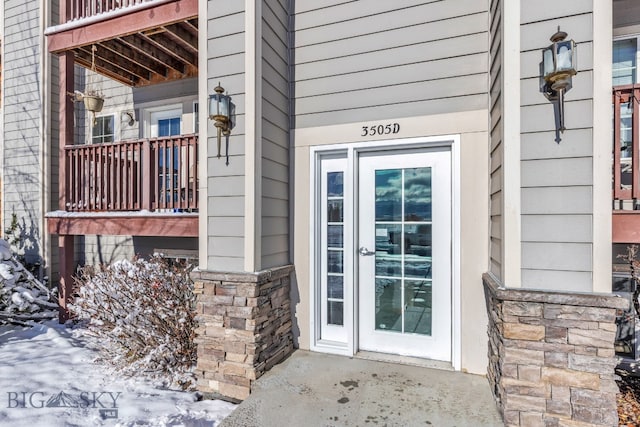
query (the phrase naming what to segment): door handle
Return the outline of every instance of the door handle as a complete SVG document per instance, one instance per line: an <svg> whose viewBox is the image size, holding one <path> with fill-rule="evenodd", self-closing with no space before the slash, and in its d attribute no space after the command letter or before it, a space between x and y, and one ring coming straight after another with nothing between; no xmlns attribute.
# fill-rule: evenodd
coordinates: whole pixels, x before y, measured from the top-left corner
<svg viewBox="0 0 640 427"><path fill-rule="evenodd" d="M359 248L359 251L358 251L361 256L371 256L375 255L375 251L370 251L365 247L363 246Z"/></svg>

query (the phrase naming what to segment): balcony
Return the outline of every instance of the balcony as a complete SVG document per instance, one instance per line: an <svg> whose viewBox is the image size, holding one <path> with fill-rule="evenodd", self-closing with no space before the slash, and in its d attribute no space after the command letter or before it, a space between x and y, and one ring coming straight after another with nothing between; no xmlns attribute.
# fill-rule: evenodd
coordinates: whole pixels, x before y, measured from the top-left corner
<svg viewBox="0 0 640 427"><path fill-rule="evenodd" d="M197 135L182 136L126 141L108 144L94 144L69 146L65 147L65 190L66 212L95 212L150 211L173 212L192 212L198 209L197 163Z"/></svg>
<svg viewBox="0 0 640 427"><path fill-rule="evenodd" d="M640 99L640 85L627 85L613 87L612 101L614 110L613 167L612 191L613 201L613 243L640 243L640 121L639 117Z"/></svg>
<svg viewBox="0 0 640 427"><path fill-rule="evenodd" d="M197 76L198 72L198 0L61 0L60 14L61 23L46 30L50 52L58 54L72 53L76 64L91 69L94 54L96 72L130 86L137 87Z"/></svg>
<svg viewBox="0 0 640 427"><path fill-rule="evenodd" d="M153 2L155 0L71 0L67 2L69 10L69 17L71 21L100 16L105 13L129 9Z"/></svg>

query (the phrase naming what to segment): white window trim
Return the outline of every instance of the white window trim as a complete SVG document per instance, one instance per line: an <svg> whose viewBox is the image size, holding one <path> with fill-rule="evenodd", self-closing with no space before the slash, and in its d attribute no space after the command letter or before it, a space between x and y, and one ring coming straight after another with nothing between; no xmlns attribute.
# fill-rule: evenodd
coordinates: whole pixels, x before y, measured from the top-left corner
<svg viewBox="0 0 640 427"><path fill-rule="evenodd" d="M143 113L144 122L143 129L143 138L150 138L158 136L158 120L160 120L180 116L180 128L182 135L184 130L183 123L183 104L181 103L174 104L157 107L144 108Z"/></svg>
<svg viewBox="0 0 640 427"><path fill-rule="evenodd" d="M345 199L345 216L347 211L355 215L355 192L353 174L357 173L358 156L361 152L408 148L428 148L442 146L449 147L451 151L452 189L452 293L452 312L451 363L453 369L460 370L462 365L461 348L461 306L460 225L461 181L460 158L460 135L443 135L443 136L371 141L310 147L309 162L310 167L309 192L310 196L309 223L309 245L310 345L312 351L350 356L355 356L359 347L357 340L358 319L354 299L357 291L355 283L345 288L345 327L349 327L347 344L322 341L319 334L320 318L317 283L318 271L317 228L316 219L318 215L318 175L320 171L320 157L334 153L347 152L347 161L348 167L345 173L344 192L352 196ZM352 247L356 237L354 223L347 227L345 222L345 247ZM345 266L345 278L348 273L353 279L356 273L354 265Z"/></svg>

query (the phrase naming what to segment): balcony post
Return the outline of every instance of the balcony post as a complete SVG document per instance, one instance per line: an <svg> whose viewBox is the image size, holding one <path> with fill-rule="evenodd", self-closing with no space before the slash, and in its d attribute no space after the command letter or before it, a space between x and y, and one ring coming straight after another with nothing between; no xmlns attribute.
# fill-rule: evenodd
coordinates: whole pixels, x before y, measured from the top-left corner
<svg viewBox="0 0 640 427"><path fill-rule="evenodd" d="M61 0L59 8L60 8L59 13L60 11L60 22L63 23L69 22L72 18L72 1L74 0Z"/></svg>
<svg viewBox="0 0 640 427"><path fill-rule="evenodd" d="M65 148L67 144L72 145L74 141L74 107L73 98L68 94L73 94L74 88L74 52L67 52L60 55L59 60L59 84L60 92L59 99L60 103L59 120L59 210L67 210L66 204L69 197L69 188L68 181L70 173L70 167ZM72 276L74 268L74 235L60 235L59 240L59 266L60 270L59 291L59 320L61 324L69 318L68 304L70 300L72 291ZM61 1L61 12L65 12L64 5L69 2Z"/></svg>
<svg viewBox="0 0 640 427"><path fill-rule="evenodd" d="M153 178L154 169L152 165L154 160L152 156L150 139L144 139L142 145L142 170L141 176L142 204L141 208L151 211L152 209L152 197L154 177Z"/></svg>
<svg viewBox="0 0 640 427"><path fill-rule="evenodd" d="M631 184L632 198L636 199L640 198L640 151L640 135L638 123L640 112L638 98L636 97L640 95L640 90L634 87L632 91L631 101L633 106L632 127L632 186Z"/></svg>

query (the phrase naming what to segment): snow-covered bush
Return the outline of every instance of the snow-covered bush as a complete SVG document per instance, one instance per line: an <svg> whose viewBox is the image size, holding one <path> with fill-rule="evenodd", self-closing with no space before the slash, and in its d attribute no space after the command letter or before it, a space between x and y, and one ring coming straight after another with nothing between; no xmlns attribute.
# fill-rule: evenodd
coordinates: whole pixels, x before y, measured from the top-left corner
<svg viewBox="0 0 640 427"><path fill-rule="evenodd" d="M58 316L58 307L54 293L39 281L17 260L12 252L10 245L6 240L0 239L0 324L15 323L20 324L30 321L48 320Z"/></svg>
<svg viewBox="0 0 640 427"><path fill-rule="evenodd" d="M88 332L97 338L97 345L105 360L113 365L117 370L127 374L142 374L187 388L193 385L191 370L196 363L195 326L195 296L193 292L193 284L189 277L190 268L170 264L158 255L149 260L119 261L109 265L81 268L76 279L76 295L69 309L77 318L85 320Z"/></svg>

